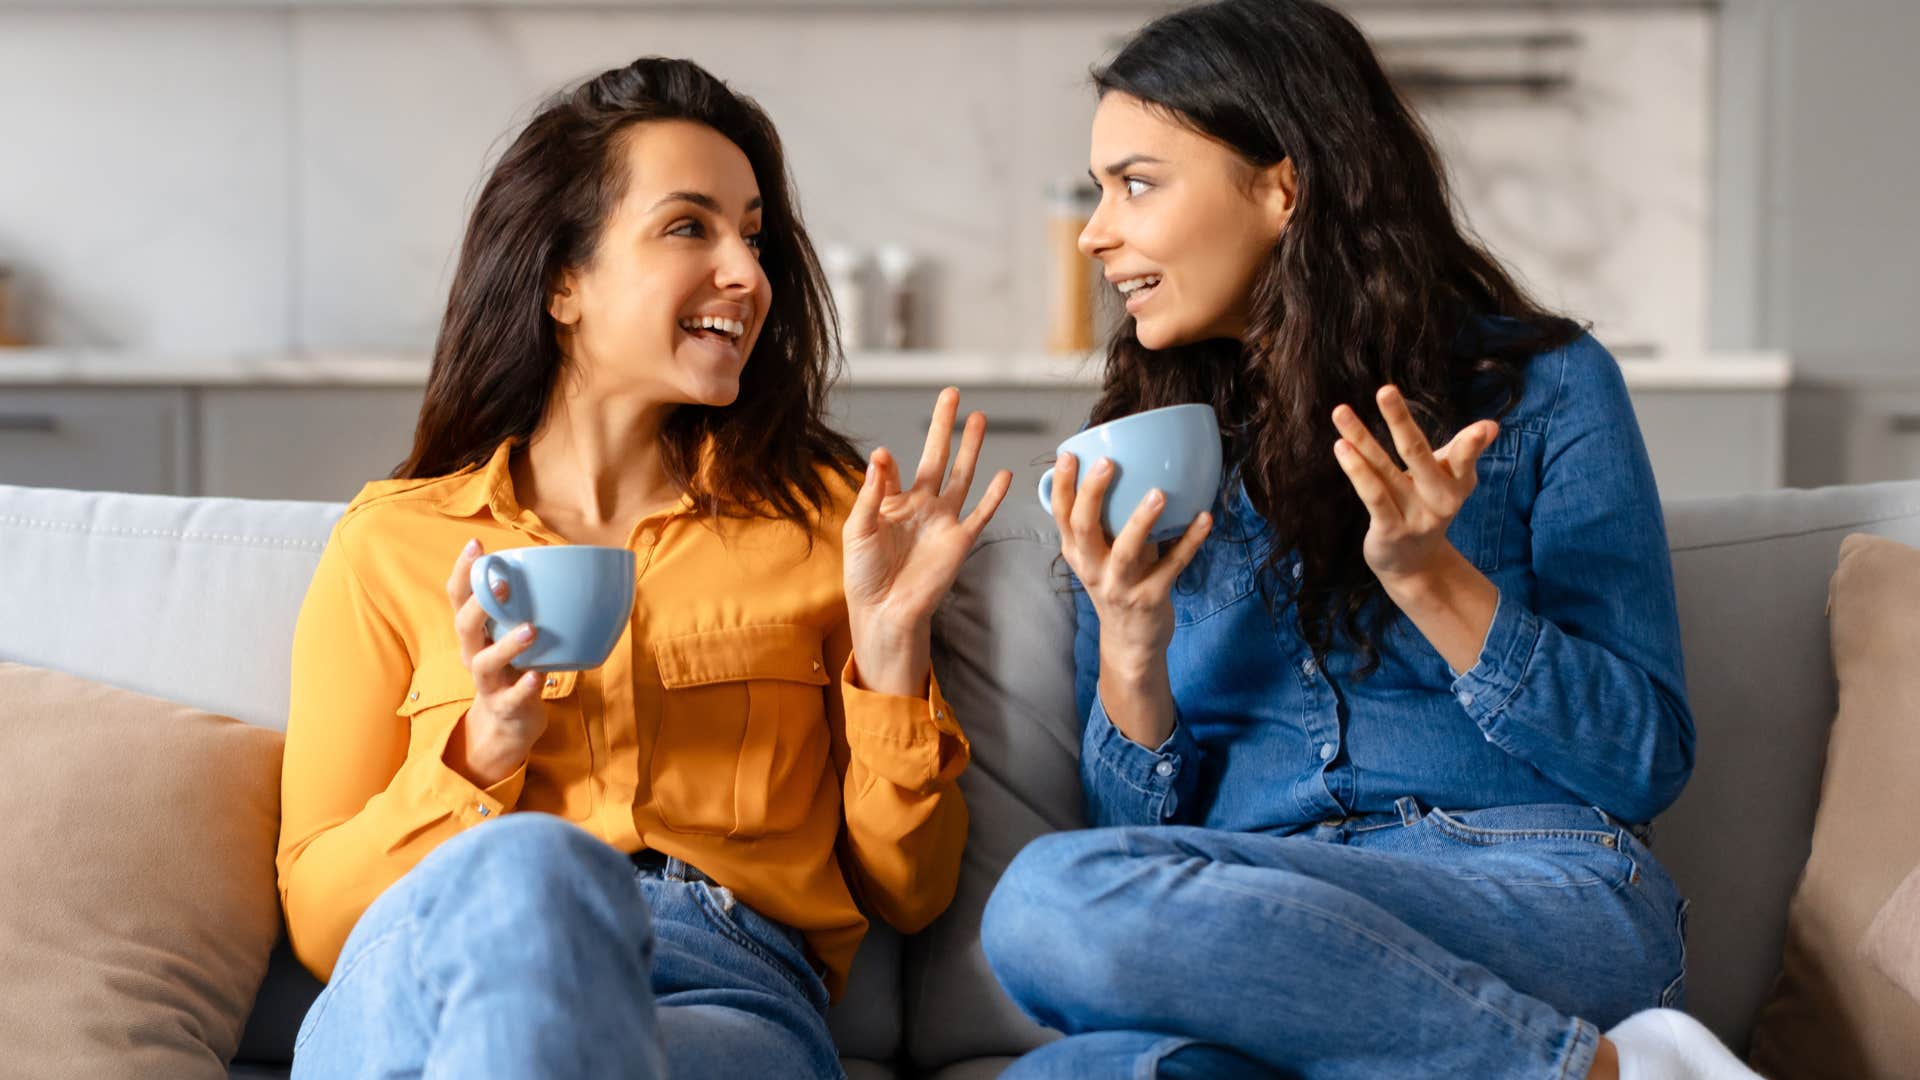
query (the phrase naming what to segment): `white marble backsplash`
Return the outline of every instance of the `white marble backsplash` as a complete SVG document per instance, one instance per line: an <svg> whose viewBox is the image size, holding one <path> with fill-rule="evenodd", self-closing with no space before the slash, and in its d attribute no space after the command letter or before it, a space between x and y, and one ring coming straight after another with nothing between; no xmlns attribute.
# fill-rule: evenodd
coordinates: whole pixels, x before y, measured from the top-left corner
<svg viewBox="0 0 1920 1080"><path fill-rule="evenodd" d="M781 128L813 237L865 247L902 242L930 259L920 329L928 346L1027 352L1046 336L1046 182L1084 171L1091 101L1085 71L1141 18L1136 12L753 10L713 13L512 7L0 11L0 93L11 119L0 153L0 259L20 271L24 329L45 344L146 351L419 350L433 337L465 213L489 162L545 94L565 82L649 52L691 56L759 99ZM1425 12L1361 12L1363 24L1382 39L1475 31L1566 29L1581 43L1550 58L1571 83L1549 92L1487 91L1417 97L1448 156L1467 219L1544 298L1592 321L1609 343L1696 353L1704 341L1712 13L1704 11ZM1457 53L1466 67L1512 64L1513 49Z"/></svg>

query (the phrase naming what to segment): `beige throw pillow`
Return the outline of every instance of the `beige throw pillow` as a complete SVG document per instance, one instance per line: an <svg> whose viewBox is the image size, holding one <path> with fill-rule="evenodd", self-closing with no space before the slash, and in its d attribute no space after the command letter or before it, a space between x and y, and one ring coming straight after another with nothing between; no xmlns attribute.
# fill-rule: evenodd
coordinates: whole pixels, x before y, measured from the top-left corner
<svg viewBox="0 0 1920 1080"><path fill-rule="evenodd" d="M1863 943L1863 954L1869 963L1920 1003L1920 866L1916 866L1896 889L1892 897L1874 918Z"/></svg>
<svg viewBox="0 0 1920 1080"><path fill-rule="evenodd" d="M1920 551L1880 537L1853 535L1844 540L1830 590L1831 647L1838 687L1838 711L1830 734L1810 857L1791 904L1780 975L1757 1020L1751 1059L1756 1070L1777 1078L1912 1078L1920 1068L1920 1004L1863 959L1860 945L1871 921L1920 858Z"/></svg>
<svg viewBox="0 0 1920 1080"><path fill-rule="evenodd" d="M0 662L0 1058L6 1075L42 1078L224 1078L281 926L274 868L282 739L280 733L59 673Z"/></svg>

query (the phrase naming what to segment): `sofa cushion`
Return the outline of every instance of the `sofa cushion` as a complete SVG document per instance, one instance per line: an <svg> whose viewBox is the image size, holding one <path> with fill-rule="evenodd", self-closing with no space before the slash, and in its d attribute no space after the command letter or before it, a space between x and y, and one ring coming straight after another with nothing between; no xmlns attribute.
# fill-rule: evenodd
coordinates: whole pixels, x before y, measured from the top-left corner
<svg viewBox="0 0 1920 1080"><path fill-rule="evenodd" d="M1657 820L1655 852L1693 903L1688 930L1687 1008L1737 1051L1745 1052L1753 1020L1778 970L1788 902L1809 852L1827 732L1834 714L1833 680L1824 608L1841 541L1852 532L1870 532L1920 544L1920 482L1760 494L1670 503L1665 508L1677 590L1688 691L1697 727L1697 768L1677 804Z"/></svg>
<svg viewBox="0 0 1920 1080"><path fill-rule="evenodd" d="M934 620L934 662L943 688L972 741L974 762L959 780L969 807L970 828L959 885L951 906L932 926L907 942L907 1051L912 1064L929 1072L975 1057L1021 1053L1056 1036L1023 1015L1001 989L984 959L979 936L981 913L1007 863L1033 838L1045 832L1085 827L1077 765L1080 735L1073 694L1074 612L1052 522L1021 500L1004 507L970 555Z"/></svg>
<svg viewBox="0 0 1920 1080"><path fill-rule="evenodd" d="M8 780L0 786L0 867L0 969L0 1044L17 1076L222 1077L234 1053L281 924L273 861L277 835L281 735L241 722L52 671L0 662L0 759L8 763Z"/></svg>
<svg viewBox="0 0 1920 1080"><path fill-rule="evenodd" d="M1830 733L1810 856L1790 907L1780 976L1755 1028L1752 1059L1759 1071L1791 1077L1907 1077L1920 1057L1920 1006L1861 958L1858 947L1871 921L1920 854L1920 715L1920 551L1879 537L1851 536L1844 542L1830 588L1831 640L1840 704Z"/></svg>
<svg viewBox="0 0 1920 1080"><path fill-rule="evenodd" d="M68 672L280 730L285 729L293 626L308 583L341 505L303 502L184 498L0 486L0 583L10 617L0 621L0 658ZM137 629L137 648L125 635Z"/></svg>

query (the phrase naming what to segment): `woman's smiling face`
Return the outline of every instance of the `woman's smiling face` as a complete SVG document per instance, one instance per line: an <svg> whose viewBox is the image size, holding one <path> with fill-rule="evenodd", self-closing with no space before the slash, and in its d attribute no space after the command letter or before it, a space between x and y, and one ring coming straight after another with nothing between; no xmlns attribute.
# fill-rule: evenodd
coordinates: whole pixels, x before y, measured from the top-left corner
<svg viewBox="0 0 1920 1080"><path fill-rule="evenodd" d="M675 120L636 123L620 138L627 186L602 230L591 265L567 271L548 308L561 327L563 351L602 391L630 392L661 403L724 406L738 398L741 372L764 324L773 292L759 261L762 199L752 166L739 147L703 123Z"/></svg>

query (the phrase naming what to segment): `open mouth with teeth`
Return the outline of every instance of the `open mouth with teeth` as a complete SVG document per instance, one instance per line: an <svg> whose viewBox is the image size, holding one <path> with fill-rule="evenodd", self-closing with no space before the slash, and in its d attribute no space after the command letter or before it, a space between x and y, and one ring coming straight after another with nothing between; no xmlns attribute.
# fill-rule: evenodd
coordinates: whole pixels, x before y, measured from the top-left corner
<svg viewBox="0 0 1920 1080"><path fill-rule="evenodd" d="M680 320L679 327L695 339L730 344L736 343L744 334L745 324L739 321L717 316L703 316Z"/></svg>
<svg viewBox="0 0 1920 1080"><path fill-rule="evenodd" d="M1130 310L1150 296L1161 282L1161 275L1149 274L1120 281L1115 284Z"/></svg>

